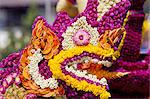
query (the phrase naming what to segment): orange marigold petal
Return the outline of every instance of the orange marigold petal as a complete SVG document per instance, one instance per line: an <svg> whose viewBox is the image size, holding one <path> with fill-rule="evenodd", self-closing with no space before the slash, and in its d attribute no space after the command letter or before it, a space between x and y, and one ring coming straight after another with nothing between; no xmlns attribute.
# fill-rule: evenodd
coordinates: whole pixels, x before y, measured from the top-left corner
<svg viewBox="0 0 150 99"><path fill-rule="evenodd" d="M27 80L31 80L31 75L30 77L28 66L26 66L23 70L22 75L23 73L24 78L29 79Z"/></svg>
<svg viewBox="0 0 150 99"><path fill-rule="evenodd" d="M43 51L41 52L44 54L48 54L52 49L52 45L50 43L46 43L46 46L45 46Z"/></svg>

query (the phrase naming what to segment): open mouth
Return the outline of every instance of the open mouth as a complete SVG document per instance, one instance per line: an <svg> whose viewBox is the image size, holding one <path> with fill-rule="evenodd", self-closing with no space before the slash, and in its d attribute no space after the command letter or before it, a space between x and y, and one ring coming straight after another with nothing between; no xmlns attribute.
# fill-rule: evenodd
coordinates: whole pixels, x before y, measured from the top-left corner
<svg viewBox="0 0 150 99"><path fill-rule="evenodd" d="M103 66L109 67L113 64L107 60L103 60L97 55L93 53L83 52L83 53L79 55L75 55L75 56L71 58L65 59L65 61L61 63L61 67L62 71L65 75L69 75L79 80L85 80L89 83L99 85L107 85L107 80L104 78L100 78L102 79L97 78L97 76L93 74L91 74L92 70L93 70L93 71L102 69Z"/></svg>
<svg viewBox="0 0 150 99"><path fill-rule="evenodd" d="M90 91L95 92L95 94L99 94L103 92L100 92L101 88L104 90L105 88L107 91L108 87L108 86L106 78L103 76L97 77L99 76L95 75L95 71L99 71L98 72L101 70L106 71L102 69L104 68L102 67L109 67L112 65L111 61L105 60L106 59L113 56L113 50L111 49L107 50L107 51L101 48L95 46L89 45L85 46L79 46L69 50L64 50L60 51L60 53L53 57L55 58L51 59L50 59L48 64L54 76L58 79L64 80L67 84L72 86L73 87L77 88L77 90L81 90ZM96 91L94 91L94 90L94 88L100 89ZM79 87L79 86L85 86L80 88ZM93 88L90 87L93 86ZM60 76L57 76L58 75ZM68 82L69 81L71 82Z"/></svg>
<svg viewBox="0 0 150 99"><path fill-rule="evenodd" d="M108 96L111 95L107 92L108 88L107 80L109 79L118 78L120 75L120 73L118 77L118 72L110 72L105 69L108 68L112 66L113 57L115 60L114 50L110 48L111 49L107 49L107 50L100 47L89 44L90 45L84 46L78 46L74 48L66 50L63 50L61 51L51 59L49 60L48 65L53 74L53 75L56 79L60 79L66 82L67 85L77 89L78 90L82 90L88 92L93 92L93 94L97 96L103 94L107 94Z"/></svg>

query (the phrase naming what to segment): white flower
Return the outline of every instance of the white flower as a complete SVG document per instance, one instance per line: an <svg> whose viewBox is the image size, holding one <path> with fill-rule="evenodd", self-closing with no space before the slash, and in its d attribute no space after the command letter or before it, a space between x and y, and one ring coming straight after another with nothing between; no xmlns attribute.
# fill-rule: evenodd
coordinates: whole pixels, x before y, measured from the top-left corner
<svg viewBox="0 0 150 99"><path fill-rule="evenodd" d="M99 82L103 85L107 85L107 80L104 78L102 78Z"/></svg>
<svg viewBox="0 0 150 99"><path fill-rule="evenodd" d="M94 63L98 63L99 60L97 59L92 59L91 61Z"/></svg>
<svg viewBox="0 0 150 99"><path fill-rule="evenodd" d="M107 80L104 78L103 78L100 80L98 79L96 75L89 74L88 75L87 70L82 70L84 71L78 70L75 69L77 68L73 68L73 65L69 67L67 66L65 67L66 71L74 73L75 75L79 77L83 77L92 81L95 82L99 83L103 85L107 85ZM51 86L52 88L52 85Z"/></svg>
<svg viewBox="0 0 150 99"><path fill-rule="evenodd" d="M28 63L29 72L32 78L35 82L35 83L41 87L43 89L49 87L50 89L54 89L58 87L58 83L57 80L53 79L55 78L50 78L45 80L44 77L45 76L43 76L39 73L39 69L38 65L41 60L43 60L42 54L40 53L41 49L40 49L36 50L37 51L33 50L31 51L35 53L33 55L28 57L28 58L30 61L29 65Z"/></svg>
<svg viewBox="0 0 150 99"><path fill-rule="evenodd" d="M90 37L90 41L89 43L96 46L98 43L99 38L99 34L96 28L90 27L92 26L88 24L86 20L86 18L87 17L83 16L79 18L78 19L76 22L72 23L72 24L71 26L67 28L66 32L63 33L62 36L64 39L62 42L62 45L63 49L69 49L74 47L77 46L77 45L73 39L73 37L79 30L83 30L87 32L88 34L89 32Z"/></svg>
<svg viewBox="0 0 150 99"><path fill-rule="evenodd" d="M98 0L99 4L97 8L98 13L98 17L97 21L100 21L102 17L105 13L109 11L109 9L115 6L117 6L115 5L121 1L122 0Z"/></svg>
<svg viewBox="0 0 150 99"><path fill-rule="evenodd" d="M90 61L88 60L83 61L86 63L87 63Z"/></svg>
<svg viewBox="0 0 150 99"><path fill-rule="evenodd" d="M82 74L83 73L85 75L87 75L87 70L83 70Z"/></svg>
<svg viewBox="0 0 150 99"><path fill-rule="evenodd" d="M107 61L109 60L104 61L102 60L103 61L98 61L98 64L102 64L107 67L111 67L112 66L112 62Z"/></svg>
<svg viewBox="0 0 150 99"><path fill-rule="evenodd" d="M77 68L77 64L73 64L73 66L76 70Z"/></svg>

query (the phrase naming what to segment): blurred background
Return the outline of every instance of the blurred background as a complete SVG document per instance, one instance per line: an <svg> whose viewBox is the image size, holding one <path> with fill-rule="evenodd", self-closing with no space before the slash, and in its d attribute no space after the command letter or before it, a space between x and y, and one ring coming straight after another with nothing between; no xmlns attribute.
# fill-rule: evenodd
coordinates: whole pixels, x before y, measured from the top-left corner
<svg viewBox="0 0 150 99"><path fill-rule="evenodd" d="M57 0L0 0L0 60L5 57L9 54L23 48L28 43L31 36L31 26L36 16L41 15L45 17L49 21L47 22L52 23L54 20L56 14L56 10L55 9Z"/></svg>
<svg viewBox="0 0 150 99"><path fill-rule="evenodd" d="M31 36L31 26L36 16L41 15L45 17L47 17L46 18L50 24L53 22L56 15L56 6L57 0L0 0L0 60L5 57L9 54L25 47L26 44L28 43ZM150 7L150 0L147 0L144 6L144 10L146 15L144 24L143 29L143 40L141 49L141 53L147 53L147 50L150 49Z"/></svg>

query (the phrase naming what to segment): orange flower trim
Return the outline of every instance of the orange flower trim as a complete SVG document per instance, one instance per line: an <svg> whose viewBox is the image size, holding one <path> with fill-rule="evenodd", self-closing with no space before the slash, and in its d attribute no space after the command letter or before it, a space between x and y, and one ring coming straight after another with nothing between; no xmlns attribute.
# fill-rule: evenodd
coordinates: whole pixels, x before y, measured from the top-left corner
<svg viewBox="0 0 150 99"><path fill-rule="evenodd" d="M85 66L83 63L84 67L83 65L81 69L84 70L85 69L91 74L96 75L98 79L106 78L107 79L114 79L119 78L128 74L128 72L122 73L124 72L110 72L103 69L102 68L102 64L97 64L90 62L88 64L87 62Z"/></svg>
<svg viewBox="0 0 150 99"><path fill-rule="evenodd" d="M36 24L36 25L32 32L32 37L31 44L33 44L33 46L37 51L37 49L41 49L42 51L42 53L45 59L48 59L53 58L51 57L59 51L57 50L60 44L59 41L58 37L54 34L55 33L51 31L50 28L49 28L44 25L45 22L43 20L39 20Z"/></svg>
<svg viewBox="0 0 150 99"><path fill-rule="evenodd" d="M20 64L19 68L21 73L20 72L20 77L23 87L26 88L29 93L31 93L36 94L40 96L47 97L58 95L60 95L64 94L64 90L61 86L55 89L45 88L43 89L34 82L29 72L29 68L28 66L30 62L31 61L27 58L35 54L31 51L34 49L36 50L41 49L42 57L43 55L44 59L48 59L52 58L53 55L57 54L57 49L59 46L59 41L57 37L51 30L44 25L44 21L43 20L39 20L36 24L36 25L32 32L32 38L30 44L24 49L21 57Z"/></svg>
<svg viewBox="0 0 150 99"><path fill-rule="evenodd" d="M100 46L105 49L114 48L115 43L120 39L122 39L121 36L124 36L125 32L125 29L123 28L117 28L119 29L109 30L105 32L105 33L100 36Z"/></svg>

